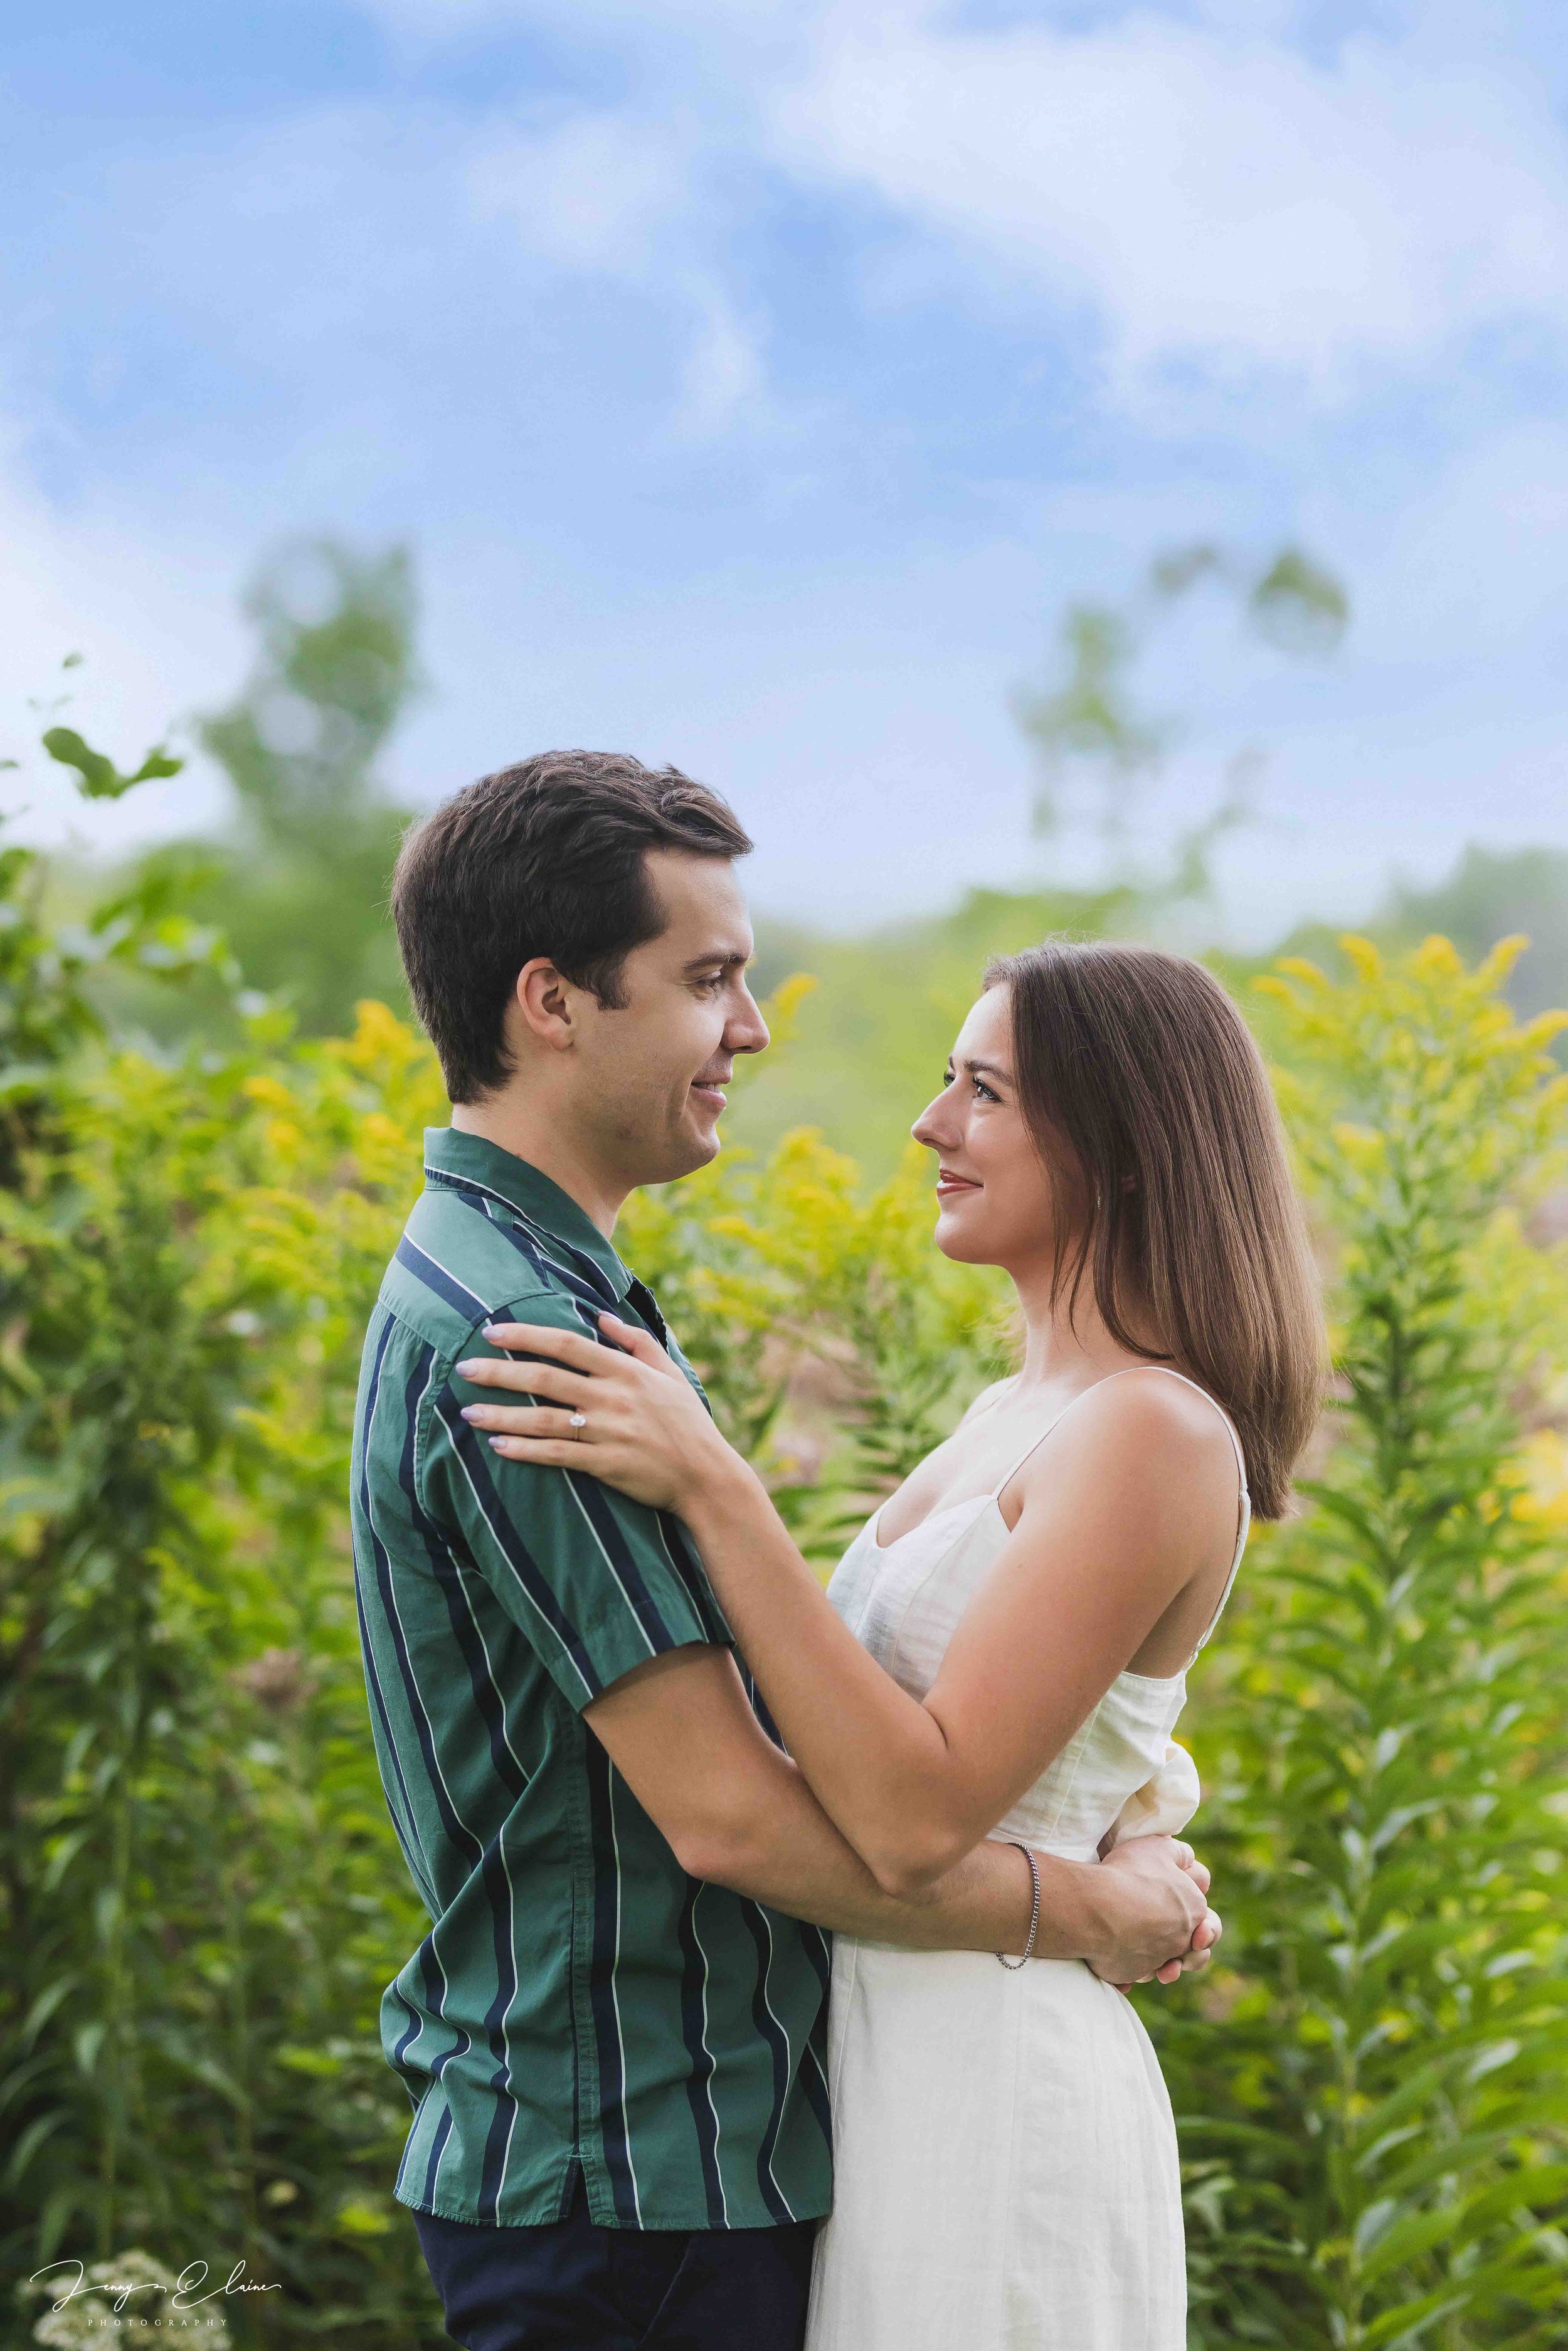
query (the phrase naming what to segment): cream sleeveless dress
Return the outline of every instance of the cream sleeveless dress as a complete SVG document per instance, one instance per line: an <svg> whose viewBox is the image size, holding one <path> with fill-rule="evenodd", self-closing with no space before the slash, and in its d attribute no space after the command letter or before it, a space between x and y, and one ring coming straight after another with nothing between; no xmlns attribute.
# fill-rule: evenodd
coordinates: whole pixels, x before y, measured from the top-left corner
<svg viewBox="0 0 1568 2351"><path fill-rule="evenodd" d="M1176 2137L1168 2097L1148 2038L1131 2002L1079 1962L1039 1960L1011 1971L984 1952L915 1953L841 1936L834 1942L829 2039L835 2161L835 2205L817 2241L806 2351L1185 2351L1185 2253ZM1160 1679L1122 1673L1072 1740L991 1834L1089 1863L1113 1824L1121 1836L1179 1831L1200 1801L1195 1766L1170 1737L1186 1698L1185 1674ZM834 1571L828 1596L858 1638L905 1690L925 1698L958 1621L1009 1537L997 1496L1061 1417L1059 1414L991 1492L946 1507L882 1549L873 1515ZM1241 1478L1239 1539L1229 1577L1199 1648L1218 1624L1245 1547L1249 1510L1242 1451L1228 1418Z"/></svg>

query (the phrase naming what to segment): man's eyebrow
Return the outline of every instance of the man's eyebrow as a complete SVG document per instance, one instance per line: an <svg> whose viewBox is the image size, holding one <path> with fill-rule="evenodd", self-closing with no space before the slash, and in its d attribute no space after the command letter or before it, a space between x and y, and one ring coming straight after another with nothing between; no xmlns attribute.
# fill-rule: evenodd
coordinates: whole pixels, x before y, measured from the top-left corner
<svg viewBox="0 0 1568 2351"><path fill-rule="evenodd" d="M750 953L733 948L716 947L691 959L683 967L684 971L690 973L716 967L727 968L746 967L753 960Z"/></svg>

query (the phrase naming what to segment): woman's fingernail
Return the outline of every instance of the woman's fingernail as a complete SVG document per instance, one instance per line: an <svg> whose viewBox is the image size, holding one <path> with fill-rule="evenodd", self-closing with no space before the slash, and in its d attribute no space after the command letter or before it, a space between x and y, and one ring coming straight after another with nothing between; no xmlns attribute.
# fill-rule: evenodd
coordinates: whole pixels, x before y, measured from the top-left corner
<svg viewBox="0 0 1568 2351"><path fill-rule="evenodd" d="M473 1421L477 1417L478 1407L471 1406L463 1406L461 1410L461 1416L466 1421Z"/></svg>
<svg viewBox="0 0 1568 2351"><path fill-rule="evenodd" d="M506 1439L493 1436L486 1440L493 1449L500 1450L504 1446Z"/></svg>
<svg viewBox="0 0 1568 2351"><path fill-rule="evenodd" d="M457 1364L455 1368L458 1375L471 1378L477 1366L478 1359L467 1359Z"/></svg>

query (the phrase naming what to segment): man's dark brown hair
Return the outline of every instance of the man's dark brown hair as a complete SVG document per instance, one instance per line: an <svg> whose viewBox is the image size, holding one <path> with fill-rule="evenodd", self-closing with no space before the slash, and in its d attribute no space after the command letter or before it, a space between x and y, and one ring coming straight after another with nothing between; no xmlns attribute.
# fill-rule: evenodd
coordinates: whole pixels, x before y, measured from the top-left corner
<svg viewBox="0 0 1568 2351"><path fill-rule="evenodd" d="M628 755L569 750L546 753L484 777L444 804L405 839L392 883L392 904L405 972L418 1013L435 1048L453 1103L472 1103L503 1083L510 1072L502 1024L521 967L540 956L609 1008L622 1005L621 969L631 950L661 933L665 918L646 872L645 852L660 848L734 860L754 845L722 799L671 766L653 771Z"/></svg>

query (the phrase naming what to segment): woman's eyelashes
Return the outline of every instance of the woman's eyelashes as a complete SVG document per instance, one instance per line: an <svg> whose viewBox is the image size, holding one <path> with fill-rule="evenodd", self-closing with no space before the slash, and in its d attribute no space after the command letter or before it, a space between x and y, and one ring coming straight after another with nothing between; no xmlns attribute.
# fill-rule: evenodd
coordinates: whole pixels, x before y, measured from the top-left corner
<svg viewBox="0 0 1568 2351"><path fill-rule="evenodd" d="M976 1095L994 1104L999 1104L1001 1098L977 1075L971 1075L970 1082ZM956 1072L950 1068L945 1072L942 1081L942 1090L946 1092L955 1082Z"/></svg>

